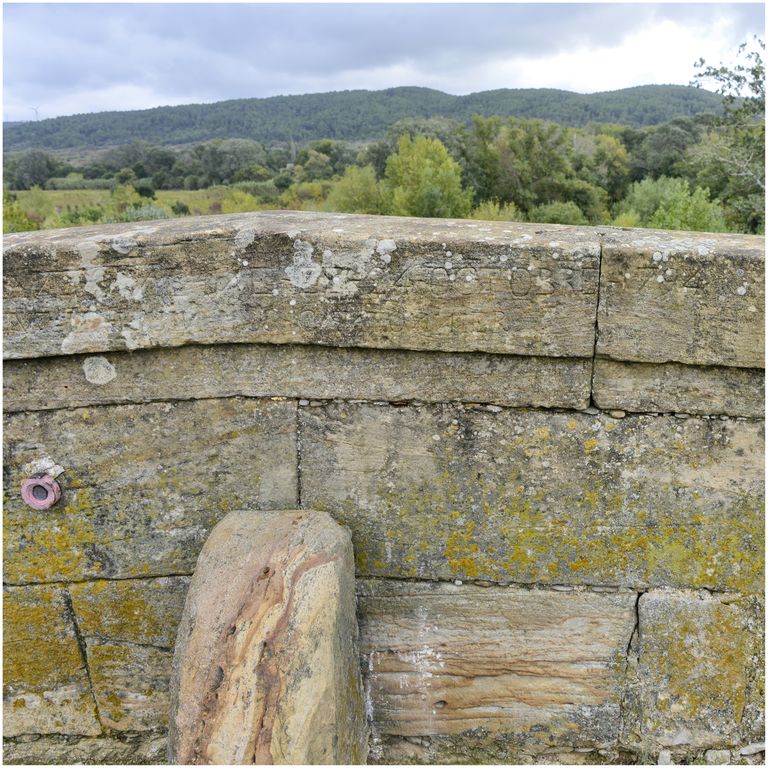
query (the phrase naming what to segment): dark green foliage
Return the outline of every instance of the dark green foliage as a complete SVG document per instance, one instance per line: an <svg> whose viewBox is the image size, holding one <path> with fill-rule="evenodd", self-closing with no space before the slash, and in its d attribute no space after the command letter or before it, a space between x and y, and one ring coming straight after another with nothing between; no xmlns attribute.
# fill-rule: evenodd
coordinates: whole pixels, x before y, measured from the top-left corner
<svg viewBox="0 0 768 768"><path fill-rule="evenodd" d="M48 180L56 176L63 176L73 170L72 166L45 152L38 149L31 149L12 156L4 156L4 176L6 181L13 189L22 190L30 189L35 186L44 186Z"/></svg>
<svg viewBox="0 0 768 768"><path fill-rule="evenodd" d="M765 92L764 41L755 37L750 51L746 43L739 47L736 64L731 65L707 66L703 59L697 65L702 71L695 77L698 84L714 81L723 100L724 108L722 115L714 121L703 141L688 153L689 169L698 183L708 183L725 204L727 221L731 227L751 232L765 232Z"/></svg>
<svg viewBox="0 0 768 768"><path fill-rule="evenodd" d="M468 123L474 114L546 119L573 126L584 126L593 121L618 122L639 126L657 124L681 117L720 110L720 100L715 94L685 86L660 86L653 85L587 95L552 89L506 89L454 96L426 88L406 87L375 91L363 90L239 100L122 112L108 112L61 117L37 121L5 123L5 149L13 151L31 147L54 149L81 147L101 147L127 143L137 138L156 144L185 144L220 138L257 139L261 142L305 142L318 139L367 141L383 137L389 128L399 120L440 117Z"/></svg>
<svg viewBox="0 0 768 768"><path fill-rule="evenodd" d="M578 225L584 225L588 223L586 218L578 206L572 202L557 202L538 206L532 208L529 214L529 221L539 223L548 223Z"/></svg>

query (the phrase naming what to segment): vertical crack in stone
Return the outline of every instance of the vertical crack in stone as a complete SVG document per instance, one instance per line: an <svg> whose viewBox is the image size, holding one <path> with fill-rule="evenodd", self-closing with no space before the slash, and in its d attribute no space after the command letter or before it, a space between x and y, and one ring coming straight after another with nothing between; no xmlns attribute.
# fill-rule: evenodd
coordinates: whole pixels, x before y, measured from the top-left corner
<svg viewBox="0 0 768 768"><path fill-rule="evenodd" d="M297 468L296 475L296 509L302 509L302 471L301 416L301 405L299 400L296 400L296 407L295 439L296 445L296 464Z"/></svg>
<svg viewBox="0 0 768 768"><path fill-rule="evenodd" d="M87 648L85 639L81 632L73 605L71 596L68 589L63 589L63 600L65 607L65 611L72 624L76 639L80 652L88 684L90 694L93 702L94 710L103 734L107 732L106 731L95 695L93 681L88 661Z"/></svg>
<svg viewBox="0 0 768 768"><path fill-rule="evenodd" d="M596 363L597 347L599 336L599 325L600 295L602 279L603 251L603 234L598 232L598 263L597 286L595 310L594 331L592 357L592 362L590 378L589 405L595 407L594 396L594 380Z"/></svg>
<svg viewBox="0 0 768 768"><path fill-rule="evenodd" d="M640 591L637 595L634 607L634 624L633 629L630 635L625 654L627 665L629 662L633 645L639 634L639 625L640 621L639 612L639 603L640 599L645 593L645 591Z"/></svg>
<svg viewBox="0 0 768 768"><path fill-rule="evenodd" d="M646 590L642 590L637 593L634 605L634 624L625 649L623 689L620 701L619 712L617 750L633 755L637 755L638 744L632 744L628 736L628 730L631 726L631 718L634 710L636 717L636 709L638 705L638 693L637 689L639 682L637 667L640 650L638 645L640 633L640 624L639 603Z"/></svg>

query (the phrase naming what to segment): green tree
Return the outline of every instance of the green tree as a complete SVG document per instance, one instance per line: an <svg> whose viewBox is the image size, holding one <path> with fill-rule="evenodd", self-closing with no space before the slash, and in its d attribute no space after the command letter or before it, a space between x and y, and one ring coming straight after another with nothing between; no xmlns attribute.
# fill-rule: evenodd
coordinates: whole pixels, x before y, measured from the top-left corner
<svg viewBox="0 0 768 768"><path fill-rule="evenodd" d="M528 217L530 222L580 225L584 225L588 224L587 219L577 204L569 200L568 202L556 202L537 206L531 209Z"/></svg>
<svg viewBox="0 0 768 768"><path fill-rule="evenodd" d="M628 195L617 208L617 216L613 223L619 226L637 226L667 229L717 232L726 230L722 207L719 202L710 200L709 190L697 187L691 190L687 180L676 178L661 177L657 179L647 179L633 184Z"/></svg>
<svg viewBox="0 0 768 768"><path fill-rule="evenodd" d="M480 203L472 212L470 218L478 220L491 221L522 221L524 218L513 203L501 204L497 201L493 200L488 200Z"/></svg>
<svg viewBox="0 0 768 768"><path fill-rule="evenodd" d="M699 188L689 191L687 181L684 181L684 189L680 189L663 201L652 216L649 222L651 227L662 229L721 232L726 231L725 221L721 205L715 201L710 201L708 190Z"/></svg>
<svg viewBox="0 0 768 768"><path fill-rule="evenodd" d="M668 199L687 193L688 186L685 180L663 176L658 179L648 178L633 184L624 200L619 203L616 209L617 216L634 214L639 226L648 226L651 218L658 208Z"/></svg>
<svg viewBox="0 0 768 768"><path fill-rule="evenodd" d="M612 201L616 201L622 198L626 191L629 178L629 159L627 149L617 137L611 135L601 134L596 137L596 150L592 160L592 168L596 184L606 190Z"/></svg>
<svg viewBox="0 0 768 768"><path fill-rule="evenodd" d="M718 180L722 188L717 191L724 201L733 224L746 232L764 232L765 190L765 69L763 59L764 41L755 37L751 51L746 43L740 46L737 56L738 64L710 66L702 59L696 65L701 70L695 77L696 86L714 82L723 100L723 114L705 140L690 150L689 157L698 179Z"/></svg>
<svg viewBox="0 0 768 768"><path fill-rule="evenodd" d="M335 181L326 201L326 210L352 213L381 214L384 210L384 204L381 183L377 181L375 169L371 164L362 168L355 166L348 167L342 177Z"/></svg>
<svg viewBox="0 0 768 768"><path fill-rule="evenodd" d="M11 182L12 188L18 190L26 190L36 186L42 187L48 179L54 176L56 172L56 162L50 155L40 150L33 149L19 154L15 159L14 173Z"/></svg>
<svg viewBox="0 0 768 768"><path fill-rule="evenodd" d="M418 135L413 141L407 134L400 138L397 153L388 159L386 168L385 191L387 212L396 215L405 215L429 217L462 217L468 214L471 206L471 191L463 191L461 187L461 172L459 166L449 155L445 147L439 140Z"/></svg>

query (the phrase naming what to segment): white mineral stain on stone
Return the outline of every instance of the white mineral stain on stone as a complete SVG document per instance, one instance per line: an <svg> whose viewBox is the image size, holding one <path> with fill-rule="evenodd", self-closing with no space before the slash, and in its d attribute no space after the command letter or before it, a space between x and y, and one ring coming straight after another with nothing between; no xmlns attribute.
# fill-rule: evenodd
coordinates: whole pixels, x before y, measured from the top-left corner
<svg viewBox="0 0 768 768"><path fill-rule="evenodd" d="M140 301L143 299L143 294L144 290L143 286L138 286L132 277L123 273L117 272L115 281L110 286L110 290L117 290L122 297L129 300Z"/></svg>
<svg viewBox="0 0 768 768"><path fill-rule="evenodd" d="M239 230L234 239L235 246L239 250L243 250L254 241L256 234L254 229L249 229L245 229Z"/></svg>
<svg viewBox="0 0 768 768"><path fill-rule="evenodd" d="M133 350L142 346L142 341L145 342L149 339L149 329L144 320L141 315L133 319L121 332L121 334L125 340L127 350Z"/></svg>
<svg viewBox="0 0 768 768"><path fill-rule="evenodd" d="M747 288L745 286L741 286L736 289L736 293L740 296L744 296L747 292Z"/></svg>
<svg viewBox="0 0 768 768"><path fill-rule="evenodd" d="M108 343L110 334L113 326L97 313L93 312L88 312L83 314L73 316L70 321L72 329L62 342L61 347L62 353L69 354L83 352L99 351Z"/></svg>
<svg viewBox="0 0 768 768"><path fill-rule="evenodd" d="M317 281L321 274L322 270L321 265L312 261L313 247L310 243L297 239L294 242L294 247L293 264L284 270L292 284L297 288L304 289L312 287Z"/></svg>
<svg viewBox="0 0 768 768"><path fill-rule="evenodd" d="M117 236L111 240L111 248L116 252L123 255L128 254L132 249L138 245L137 241L125 236Z"/></svg>
<svg viewBox="0 0 768 768"><path fill-rule="evenodd" d="M100 386L108 383L116 378L116 371L114 366L105 358L101 356L87 357L83 363L82 367L86 379L89 383Z"/></svg>
<svg viewBox="0 0 768 768"><path fill-rule="evenodd" d="M91 294L100 302L104 300L105 294L99 284L104 277L105 268L93 266L93 262L99 255L98 243L94 240L87 240L78 244L77 248L81 258L82 267L86 277L85 291Z"/></svg>
<svg viewBox="0 0 768 768"><path fill-rule="evenodd" d="M383 257L389 255L397 249L395 241L390 239L386 239L378 242L376 249L377 253Z"/></svg>
<svg viewBox="0 0 768 768"><path fill-rule="evenodd" d="M25 475L29 476L46 474L54 478L57 477L65 471L63 467L58 465L51 457L47 456L33 460L25 465L22 470Z"/></svg>

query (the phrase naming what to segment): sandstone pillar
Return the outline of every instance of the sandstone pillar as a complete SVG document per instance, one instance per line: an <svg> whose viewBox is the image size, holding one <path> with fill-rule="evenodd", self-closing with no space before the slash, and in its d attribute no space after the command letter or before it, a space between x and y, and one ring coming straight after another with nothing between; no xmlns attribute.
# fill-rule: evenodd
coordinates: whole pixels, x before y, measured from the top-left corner
<svg viewBox="0 0 768 768"><path fill-rule="evenodd" d="M171 687L170 762L186 764L309 764L358 763L366 761L367 739L360 675L355 610L353 552L349 534L325 513L299 511L291 512L232 512L213 529L201 553L189 590L177 638Z"/></svg>

